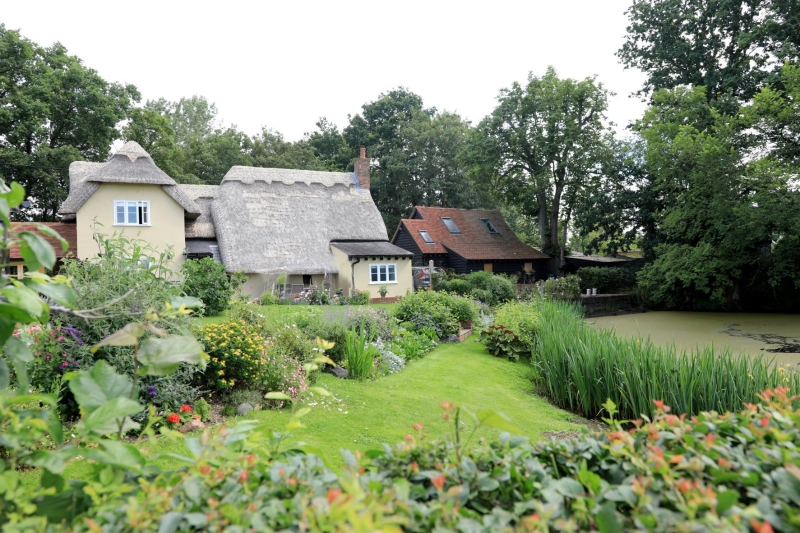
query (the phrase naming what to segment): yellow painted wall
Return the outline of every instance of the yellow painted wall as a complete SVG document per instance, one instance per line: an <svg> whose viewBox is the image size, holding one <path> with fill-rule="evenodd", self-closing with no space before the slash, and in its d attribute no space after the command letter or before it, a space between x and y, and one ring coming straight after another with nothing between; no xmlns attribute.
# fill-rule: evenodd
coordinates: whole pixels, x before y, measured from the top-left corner
<svg viewBox="0 0 800 533"><path fill-rule="evenodd" d="M404 296L409 292L413 292L412 267L411 257L406 259L363 259L354 266L355 276L355 288L359 290L369 290L371 298L380 298L379 289L381 285L385 285L388 291L386 297L400 297ZM396 272L397 282L393 283L384 282L370 283L370 264L396 264Z"/></svg>
<svg viewBox="0 0 800 533"><path fill-rule="evenodd" d="M334 263L338 270L338 274L334 276L334 286L337 288L342 288L344 295L351 295L351 269L350 262L347 255L343 252L332 245L330 248L333 254Z"/></svg>
<svg viewBox="0 0 800 533"><path fill-rule="evenodd" d="M184 260L185 234L184 209L162 189L161 185L102 183L100 187L77 212L77 258L84 259L97 256L99 249L93 239L93 220L104 225L97 229L105 234L121 233L130 238L139 238L146 241L159 251L165 251L171 245L173 258L170 268L177 271ZM114 200L150 201L150 226L114 226Z"/></svg>

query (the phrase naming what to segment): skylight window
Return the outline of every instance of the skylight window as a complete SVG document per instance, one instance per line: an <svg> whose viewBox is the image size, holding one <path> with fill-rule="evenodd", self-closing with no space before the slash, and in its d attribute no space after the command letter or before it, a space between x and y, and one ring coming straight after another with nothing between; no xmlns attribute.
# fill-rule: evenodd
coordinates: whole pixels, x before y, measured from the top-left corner
<svg viewBox="0 0 800 533"><path fill-rule="evenodd" d="M459 234L461 233L459 229L453 221L452 218L446 217L441 217L441 219L444 224L449 231L453 234Z"/></svg>
<svg viewBox="0 0 800 533"><path fill-rule="evenodd" d="M425 243L431 244L435 243L434 242L432 238L426 230L419 230L419 232Z"/></svg>
<svg viewBox="0 0 800 533"><path fill-rule="evenodd" d="M492 234L499 234L499 232L490 219L482 218L480 220L488 232Z"/></svg>

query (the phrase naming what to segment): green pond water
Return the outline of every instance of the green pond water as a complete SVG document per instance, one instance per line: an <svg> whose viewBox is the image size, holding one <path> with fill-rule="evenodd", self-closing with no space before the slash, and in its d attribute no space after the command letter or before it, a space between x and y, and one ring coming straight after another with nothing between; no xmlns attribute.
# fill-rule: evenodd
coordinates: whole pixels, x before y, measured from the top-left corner
<svg viewBox="0 0 800 533"><path fill-rule="evenodd" d="M765 358L773 358L780 364L791 364L800 370L800 314L707 313L663 311L594 318L588 321L598 327L612 328L622 335L648 337L655 343L662 345L673 343L680 349L691 350L698 346L705 346L713 343L715 347L729 347L735 352L742 352L754 355L764 352Z"/></svg>

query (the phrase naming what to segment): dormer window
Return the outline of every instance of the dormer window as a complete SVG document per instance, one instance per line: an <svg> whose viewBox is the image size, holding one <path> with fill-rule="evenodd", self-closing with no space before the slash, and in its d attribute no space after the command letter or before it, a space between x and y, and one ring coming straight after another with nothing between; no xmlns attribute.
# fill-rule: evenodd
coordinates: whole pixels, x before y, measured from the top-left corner
<svg viewBox="0 0 800 533"><path fill-rule="evenodd" d="M455 234L459 234L461 233L459 229L450 217L440 217L442 221L450 233Z"/></svg>
<svg viewBox="0 0 800 533"><path fill-rule="evenodd" d="M499 232L490 219L484 218L480 219L480 220L486 229L490 234L499 234Z"/></svg>
<svg viewBox="0 0 800 533"><path fill-rule="evenodd" d="M425 243L429 244L433 244L435 242L426 230L419 230L419 232L421 236Z"/></svg>
<svg viewBox="0 0 800 533"><path fill-rule="evenodd" d="M150 225L150 208L149 201L134 201L116 200L114 203L114 225L128 225L132 226L141 225Z"/></svg>

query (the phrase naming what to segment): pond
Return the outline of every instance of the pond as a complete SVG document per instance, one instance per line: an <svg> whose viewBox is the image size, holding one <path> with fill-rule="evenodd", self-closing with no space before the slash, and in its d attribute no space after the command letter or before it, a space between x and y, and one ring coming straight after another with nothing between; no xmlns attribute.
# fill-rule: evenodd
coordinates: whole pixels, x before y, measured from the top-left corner
<svg viewBox="0 0 800 533"><path fill-rule="evenodd" d="M664 345L674 343L678 348L688 350L713 343L715 347L730 347L733 351L756 355L764 351L766 358L773 358L780 364L790 363L800 369L800 314L707 313L695 312L659 311L642 313L594 318L587 321L599 327L614 328L620 335L649 337L655 343Z"/></svg>

